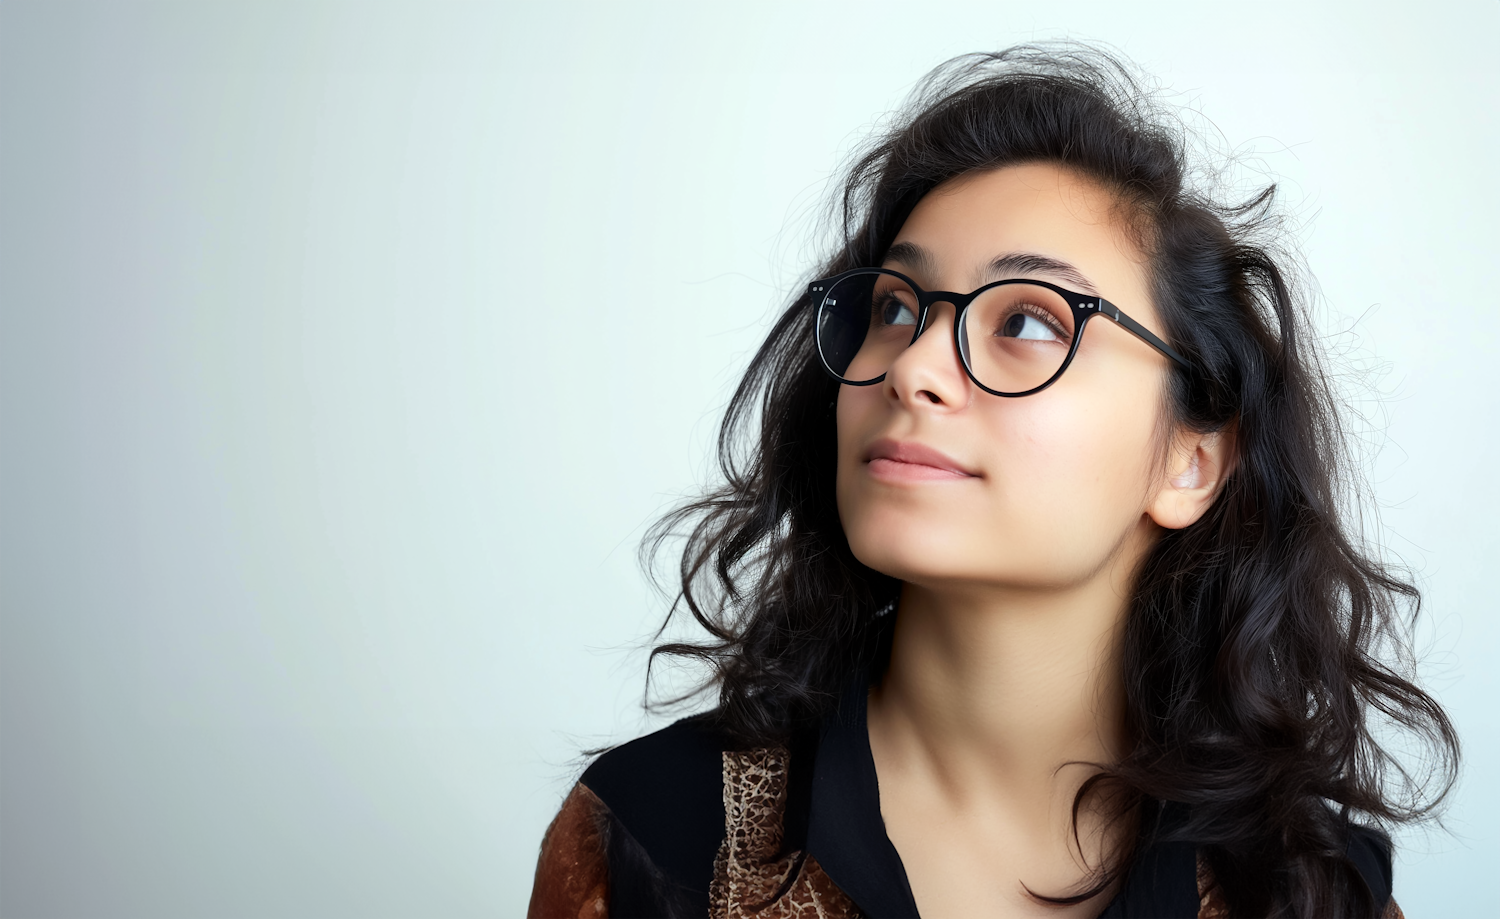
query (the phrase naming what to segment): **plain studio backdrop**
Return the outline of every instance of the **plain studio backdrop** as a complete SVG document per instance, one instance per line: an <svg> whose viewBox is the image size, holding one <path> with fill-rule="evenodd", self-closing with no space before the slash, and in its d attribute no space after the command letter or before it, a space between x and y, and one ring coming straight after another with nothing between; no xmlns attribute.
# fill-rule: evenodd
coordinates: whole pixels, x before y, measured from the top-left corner
<svg viewBox="0 0 1500 919"><path fill-rule="evenodd" d="M521 914L542 833L590 747L630 738L670 718L641 711L646 641L665 608L634 560L642 530L666 507L708 480L718 414L760 336L817 259L816 215L836 169L928 69L954 54L1061 36L1107 41L1160 80L1221 149L1278 178L1318 289L1317 314L1355 403L1384 546L1413 569L1427 596L1420 633L1426 681L1456 718L1468 755L1446 826L1402 834L1395 892L1410 916L1476 915L1500 855L1497 587L1497 189L1500 3L907 2L682 4L194 3L0 5L0 439L0 605L0 914L6 917L457 917Z"/></svg>

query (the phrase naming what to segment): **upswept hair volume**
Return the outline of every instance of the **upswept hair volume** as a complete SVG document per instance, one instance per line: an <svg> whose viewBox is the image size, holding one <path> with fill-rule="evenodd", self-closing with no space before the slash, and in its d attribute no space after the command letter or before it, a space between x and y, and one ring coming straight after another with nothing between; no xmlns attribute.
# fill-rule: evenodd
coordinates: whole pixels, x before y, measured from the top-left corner
<svg viewBox="0 0 1500 919"><path fill-rule="evenodd" d="M1343 848L1348 820L1386 827L1430 815L1457 775L1458 739L1441 707L1410 680L1407 612L1416 615L1418 591L1365 547L1357 527L1358 480L1294 279L1272 247L1274 185L1238 204L1222 204L1193 176L1186 132L1119 60L1091 47L1070 44L1025 46L953 59L929 74L896 120L850 168L837 203L843 243L814 276L877 265L922 196L954 176L1020 163L1054 162L1110 188L1149 261L1153 296L1167 339L1193 366L1171 368L1165 420L1198 432L1234 430L1237 463L1211 508L1193 525L1164 533L1140 570L1126 625L1123 668L1132 750L1078 794L1107 782L1146 810L1167 801L1190 804L1190 820L1171 834L1199 846L1236 915L1367 916L1378 909ZM722 727L746 744L773 744L818 721L857 673L875 660L887 620L877 613L898 596L900 584L852 557L835 502L837 390L813 351L813 305L804 288L772 327L728 406L717 442L723 485L661 520L642 547L649 563L674 534L684 538L678 601L709 634L703 642L662 644L653 651L709 663ZM1416 739L1415 769L1377 738L1372 721Z"/></svg>

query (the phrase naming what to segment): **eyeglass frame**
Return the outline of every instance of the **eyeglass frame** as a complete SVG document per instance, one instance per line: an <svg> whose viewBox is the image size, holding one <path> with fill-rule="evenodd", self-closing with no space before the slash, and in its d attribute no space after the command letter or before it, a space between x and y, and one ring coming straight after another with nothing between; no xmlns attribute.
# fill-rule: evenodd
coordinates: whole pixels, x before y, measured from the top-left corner
<svg viewBox="0 0 1500 919"><path fill-rule="evenodd" d="M979 388L992 395L1009 398L1031 395L1049 387L1068 369L1077 351L1086 324L1094 315L1104 315L1185 369L1191 369L1191 363L1143 325L1100 296L1079 293L1045 281L1020 278L1010 278L991 282L967 294L945 291L927 291L904 274L887 268L856 268L811 283L807 291L817 306L814 312L814 343L824 370L842 384L858 386L874 385L883 381L890 370L873 379L859 382L848 380L834 372L823 352L823 343L818 333L828 290L841 281L862 274L884 274L894 276L910 287L917 297L919 310L913 336L905 348L910 348L925 330L932 306L941 301L954 305L953 337L955 348L967 375ZM1073 311L1074 330L1067 354L1056 372L1043 383L1024 392L1008 393L991 389L976 377L959 336L963 318L970 304L987 290L1010 284L1027 284L1046 288L1063 297Z"/></svg>

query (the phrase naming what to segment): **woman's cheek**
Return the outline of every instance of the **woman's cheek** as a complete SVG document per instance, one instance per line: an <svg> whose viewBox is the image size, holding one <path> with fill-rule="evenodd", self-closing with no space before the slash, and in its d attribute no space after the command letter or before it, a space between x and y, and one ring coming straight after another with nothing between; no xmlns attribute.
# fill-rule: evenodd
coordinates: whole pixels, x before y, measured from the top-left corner
<svg viewBox="0 0 1500 919"><path fill-rule="evenodd" d="M1097 407L1059 399L1048 405L1014 407L1002 425L991 426L990 439L996 452L991 492L990 539L1013 547L1033 565L1051 569L1062 580L1100 563L1139 517L1142 484L1139 480L1139 439L1131 431L1133 424L1125 425Z"/></svg>
<svg viewBox="0 0 1500 919"><path fill-rule="evenodd" d="M841 522L853 548L859 540L860 533L850 531L852 527L857 527L861 517L861 500L859 451L864 429L872 423L879 423L870 416L879 410L880 404L867 398L870 391L878 387L854 387L842 386L836 404L836 423L837 427L836 502Z"/></svg>

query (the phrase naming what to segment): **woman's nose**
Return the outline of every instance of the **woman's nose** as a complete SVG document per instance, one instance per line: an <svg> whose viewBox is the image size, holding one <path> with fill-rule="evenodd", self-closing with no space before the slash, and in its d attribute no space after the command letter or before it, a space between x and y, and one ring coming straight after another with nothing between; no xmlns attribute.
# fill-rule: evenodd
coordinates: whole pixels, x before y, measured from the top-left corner
<svg viewBox="0 0 1500 919"><path fill-rule="evenodd" d="M915 340L892 363L884 384L888 396L906 404L958 408L967 404L971 395L967 377L954 341L953 329L956 311L952 304L940 301L930 306L921 331Z"/></svg>

